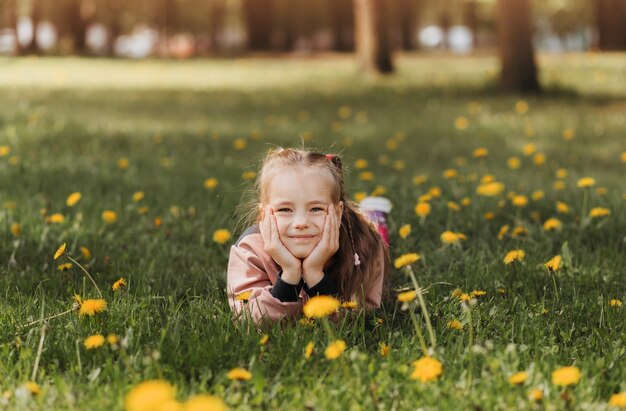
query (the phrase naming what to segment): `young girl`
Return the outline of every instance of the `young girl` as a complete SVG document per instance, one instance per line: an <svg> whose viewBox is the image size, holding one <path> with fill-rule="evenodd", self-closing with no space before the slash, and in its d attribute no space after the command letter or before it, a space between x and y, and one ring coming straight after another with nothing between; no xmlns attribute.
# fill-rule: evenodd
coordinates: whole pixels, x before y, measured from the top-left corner
<svg viewBox="0 0 626 411"><path fill-rule="evenodd" d="M356 205L346 199L342 166L339 156L294 149L279 149L268 154L258 176L256 191L259 195L249 219L256 224L247 229L231 248L227 274L227 288L230 306L238 316L246 309L255 321L266 319L276 320L298 316L308 298L317 295L331 295L346 301L353 300L368 308L374 308L380 305L386 271L389 265L387 248L373 225L357 210Z"/></svg>

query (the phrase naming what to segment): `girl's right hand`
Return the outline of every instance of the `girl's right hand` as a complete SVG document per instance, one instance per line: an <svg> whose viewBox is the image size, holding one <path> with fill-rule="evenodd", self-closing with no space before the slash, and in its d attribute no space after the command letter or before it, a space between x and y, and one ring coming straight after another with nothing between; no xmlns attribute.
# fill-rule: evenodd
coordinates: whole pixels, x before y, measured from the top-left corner
<svg viewBox="0 0 626 411"><path fill-rule="evenodd" d="M286 282L292 284L299 284L302 273L302 262L290 252L282 242L279 235L278 225L271 206L267 205L263 213L260 228L261 233L264 243L264 251L270 255L283 270L282 279Z"/></svg>

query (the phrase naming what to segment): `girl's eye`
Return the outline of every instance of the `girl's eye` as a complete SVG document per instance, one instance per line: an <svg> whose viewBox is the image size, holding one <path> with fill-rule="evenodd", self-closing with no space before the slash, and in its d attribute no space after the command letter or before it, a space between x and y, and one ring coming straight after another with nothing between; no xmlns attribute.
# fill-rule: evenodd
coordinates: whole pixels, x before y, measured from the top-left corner
<svg viewBox="0 0 626 411"><path fill-rule="evenodd" d="M292 210L288 208L281 208L276 211L278 212L289 212Z"/></svg>
<svg viewBox="0 0 626 411"><path fill-rule="evenodd" d="M310 210L313 212L315 212L326 211L322 208L318 207L314 207Z"/></svg>

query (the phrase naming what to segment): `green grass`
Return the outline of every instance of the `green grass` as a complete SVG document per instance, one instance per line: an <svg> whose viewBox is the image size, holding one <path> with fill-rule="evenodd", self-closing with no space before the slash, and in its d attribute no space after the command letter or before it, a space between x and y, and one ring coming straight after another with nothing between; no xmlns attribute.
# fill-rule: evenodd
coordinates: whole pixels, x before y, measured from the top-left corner
<svg viewBox="0 0 626 411"><path fill-rule="evenodd" d="M10 146L10 154L0 158L0 291L0 391L9 390L12 398L0 401L0 409L122 409L125 395L139 382L162 377L176 386L179 401L201 392L218 396L237 409L565 409L560 389L551 384L551 372L563 365L576 365L582 372L581 382L569 390L571 408L604 410L611 394L626 391L626 309L608 305L611 298L626 302L624 175L626 84L626 57L619 55L540 56L541 79L547 90L543 96L500 95L494 87L498 61L491 57L452 58L400 56L397 75L389 78L359 79L350 58L272 60L124 61L65 59L0 59L0 146ZM349 346L341 358L331 362L322 355L329 338L320 323L313 327L274 325L258 331L251 323L233 323L224 292L229 246L212 242L213 231L225 227L239 235L234 211L249 183L242 178L244 171L255 171L264 153L275 145L298 146L303 142L320 150L340 153L348 170L348 192L370 192L382 184L395 207L390 216L392 257L415 251L423 257L413 267L420 285L430 288L425 297L438 343L434 355L445 367L438 381L423 384L408 378L421 351L409 314L393 298L375 313L348 312L332 329ZM110 309L91 318L73 312L48 321L35 379L43 393L34 399L23 390L35 367L42 325L21 325L71 309L73 294L97 298L94 288L77 267L60 273L52 255L63 241L74 258L87 246L95 258L83 262L102 290ZM471 309L473 346L469 346L468 315L451 293L454 289L487 291ZM497 199L476 195L476 180L489 172L507 187ZM422 224L413 211L419 196L434 186L441 187L442 197L431 201L432 211ZM572 257L556 275L557 292L542 264L563 251L565 243ZM85 350L84 338L98 333L119 335L121 346ZM518 212L505 195L511 191L528 196L541 189L546 195ZM459 246L443 246L439 237L446 228L468 235ZM352 164L359 158L368 159L375 180L362 182ZM249 368L254 377L245 383L227 380L226 373L233 367ZM586 175L597 179L583 211L583 192L575 182ZM526 226L527 236L497 238L504 224ZM514 267L503 265L503 256L512 249L524 249L526 258ZM521 148L532 142L547 158L540 167ZM524 369L530 376L521 388L508 384L507 377ZM410 285L410 279L396 269L390 282L395 290ZM590 207L609 207L610 216L590 220L585 216ZM564 222L561 231L546 232L541 224L551 216ZM552 188L558 167L568 170L563 191ZM458 212L449 211L446 203L466 197L472 201ZM118 221L108 226L100 219L104 209L118 212ZM543 389L544 402L535 405L527 396L533 388ZM127 278L129 289L114 293L110 285L120 277ZM66 222L46 225L44 216L62 212ZM68 194L80 191L83 198L72 208L65 205ZM450 182L441 175L445 169L457 168L460 178ZM518 170L507 169L506 159L518 156L523 164ZM307 361L302 353L309 340L315 342L315 354ZM556 214L557 199L571 206L571 214ZM412 224L412 233L403 241L397 233L403 224ZM220 183L215 190L204 189L203 181L214 176ZM446 324L456 318L464 324L464 331L450 330ZM392 348L388 358L377 354L382 341ZM472 158L474 148L488 148L487 158ZM464 131L454 128L458 117L465 117L469 125ZM246 138L246 149L233 149L234 138ZM425 185L413 185L413 175L428 175ZM529 104L526 114L515 111L520 99ZM142 189L146 198L136 205L131 196ZM563 129L575 130L573 140L562 139ZM130 160L127 170L117 168L120 157ZM395 160L405 160L404 170L393 169ZM266 346L258 345L262 334L270 335ZM22 227L18 237L11 233L12 224ZM388 148L390 138L398 143L396 151ZM484 220L485 212L495 212L495 219Z"/></svg>

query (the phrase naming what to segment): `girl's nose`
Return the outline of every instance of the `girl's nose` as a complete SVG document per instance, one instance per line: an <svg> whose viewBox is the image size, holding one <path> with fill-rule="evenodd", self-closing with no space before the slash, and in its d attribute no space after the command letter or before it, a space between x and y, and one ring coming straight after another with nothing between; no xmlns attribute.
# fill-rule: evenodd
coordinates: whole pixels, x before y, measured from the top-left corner
<svg viewBox="0 0 626 411"><path fill-rule="evenodd" d="M308 224L308 220L306 214L307 213L296 213L294 216L293 224L294 228L299 228L306 227Z"/></svg>

